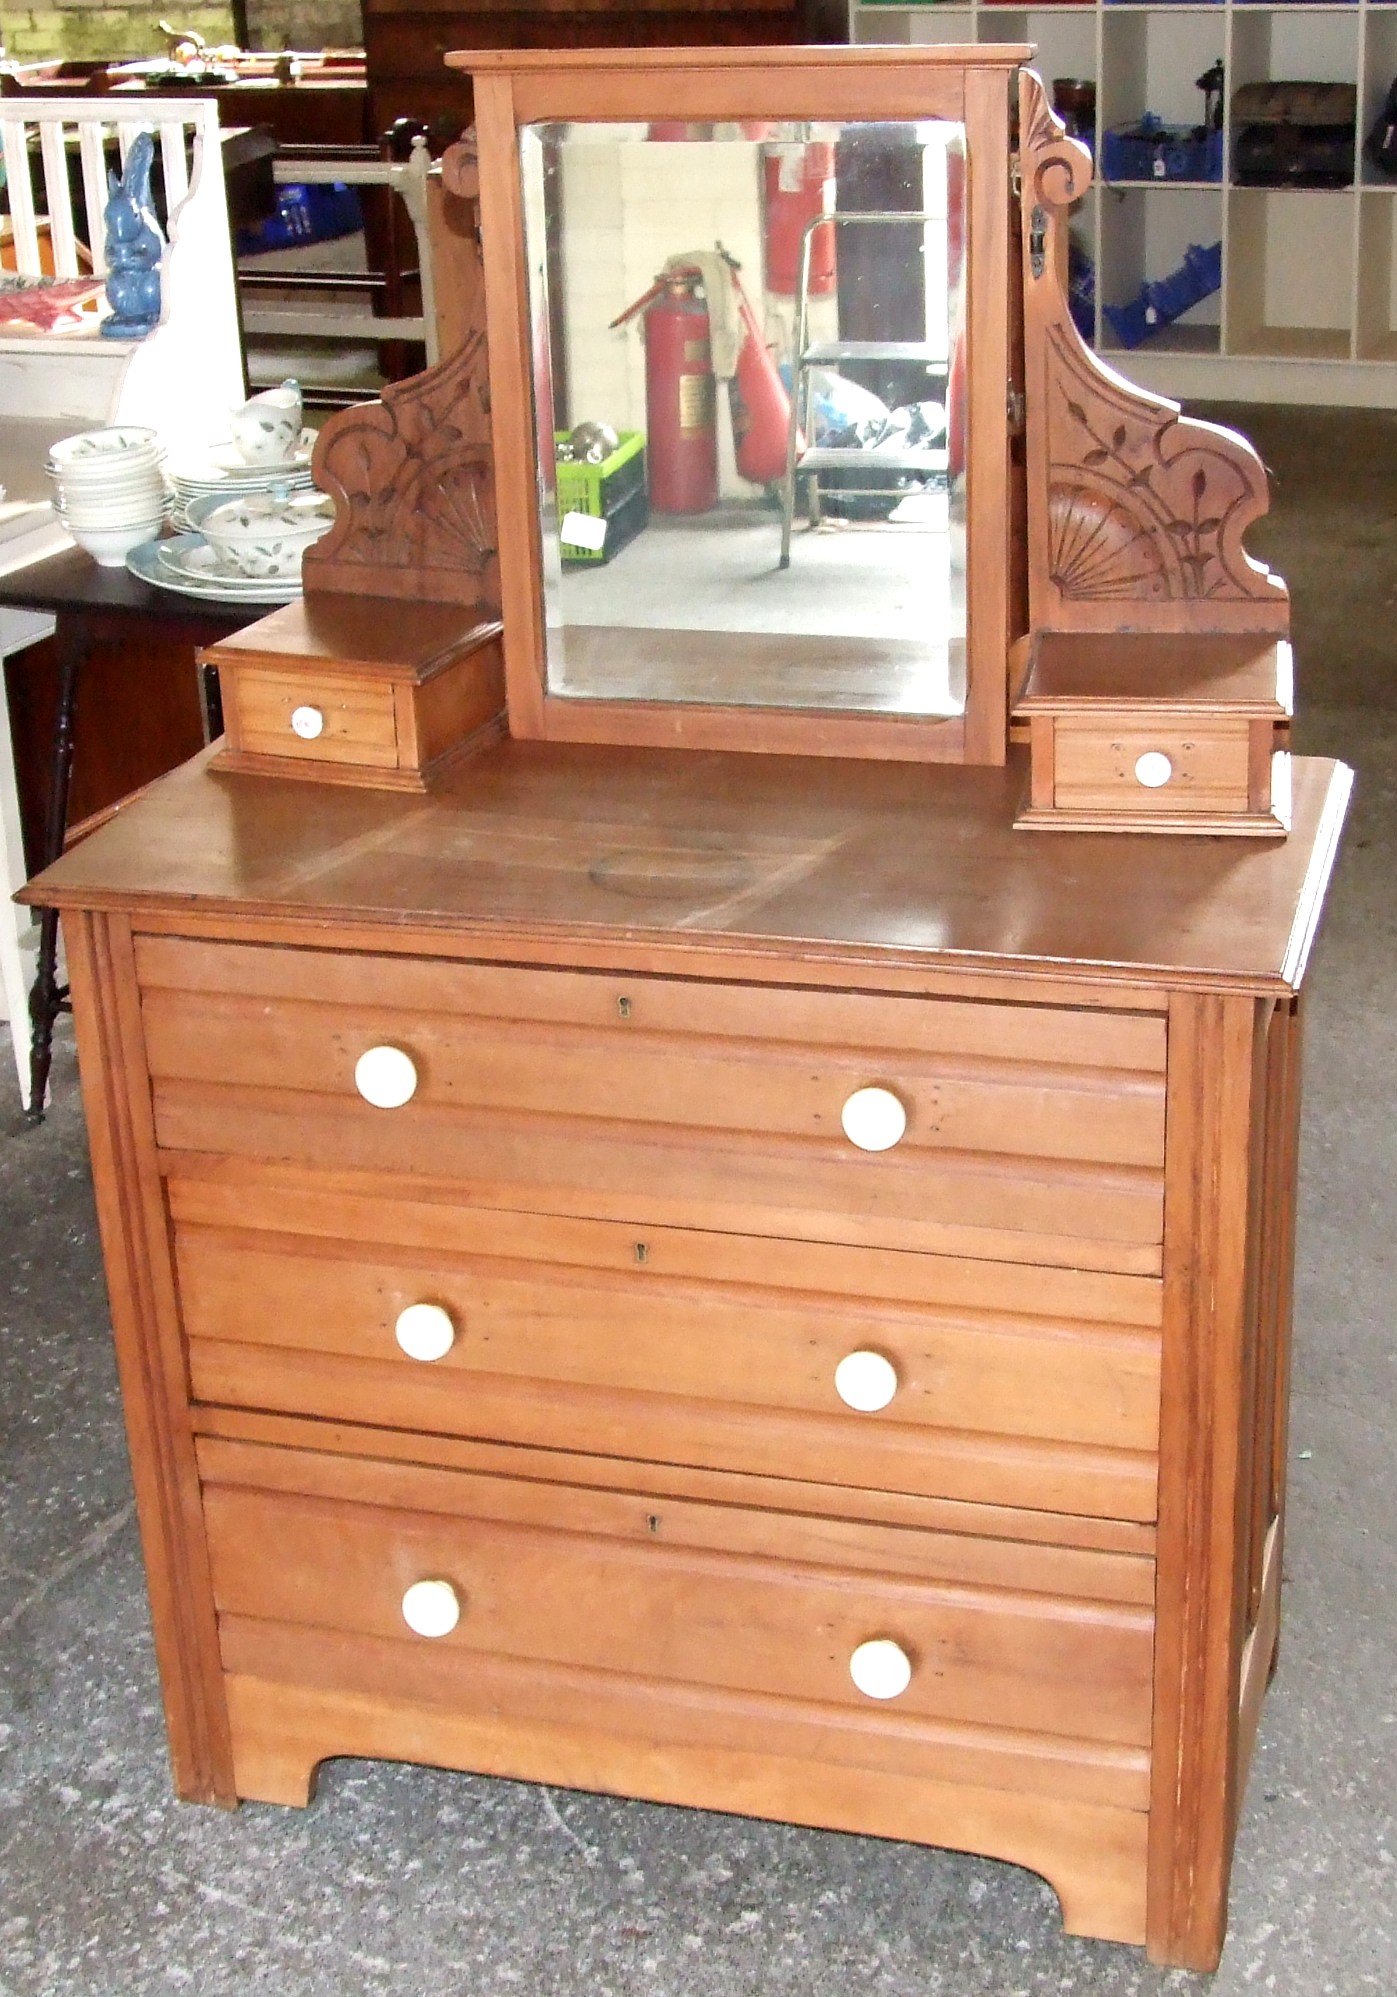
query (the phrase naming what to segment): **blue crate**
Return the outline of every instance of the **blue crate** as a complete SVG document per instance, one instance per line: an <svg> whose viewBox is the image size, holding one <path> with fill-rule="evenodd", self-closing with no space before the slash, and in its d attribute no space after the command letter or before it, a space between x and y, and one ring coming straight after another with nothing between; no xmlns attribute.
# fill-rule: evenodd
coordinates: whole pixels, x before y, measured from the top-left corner
<svg viewBox="0 0 1397 1997"><path fill-rule="evenodd" d="M1120 306L1106 305L1102 312L1120 346L1133 349L1220 288L1222 276L1222 243L1210 246L1189 245L1181 265L1166 277L1145 282L1136 298Z"/></svg>
<svg viewBox="0 0 1397 1997"><path fill-rule="evenodd" d="M1224 156L1223 133L1202 127L1169 126L1152 113L1146 113L1134 124L1107 128L1102 137L1102 167L1106 181L1222 181Z"/></svg>
<svg viewBox="0 0 1397 1997"><path fill-rule="evenodd" d="M277 188L277 213L252 227L237 230L235 237L236 254L249 255L330 240L357 232L362 226L362 215L357 190L340 183L319 185L290 183Z"/></svg>

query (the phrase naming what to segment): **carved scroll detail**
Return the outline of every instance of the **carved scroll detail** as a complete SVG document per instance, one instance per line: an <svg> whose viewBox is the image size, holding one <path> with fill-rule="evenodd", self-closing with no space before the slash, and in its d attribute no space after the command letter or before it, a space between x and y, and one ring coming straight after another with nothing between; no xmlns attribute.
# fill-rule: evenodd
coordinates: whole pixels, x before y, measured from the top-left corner
<svg viewBox="0 0 1397 1997"><path fill-rule="evenodd" d="M313 460L315 480L337 502L335 527L305 556L304 573L308 588L471 604L497 611L500 602L488 371L482 287L474 285L476 306L459 350L422 374L384 388L381 400L337 413L322 429Z"/></svg>
<svg viewBox="0 0 1397 1997"><path fill-rule="evenodd" d="M1289 626L1285 586L1243 549L1244 530L1268 508L1265 470L1249 443L1229 430L1181 416L1177 404L1130 384L1087 349L1071 320L1066 294L1067 210L1090 186L1091 159L1053 114L1036 74L1022 73L1020 113L1024 240L1031 621L1036 629L1284 632Z"/></svg>

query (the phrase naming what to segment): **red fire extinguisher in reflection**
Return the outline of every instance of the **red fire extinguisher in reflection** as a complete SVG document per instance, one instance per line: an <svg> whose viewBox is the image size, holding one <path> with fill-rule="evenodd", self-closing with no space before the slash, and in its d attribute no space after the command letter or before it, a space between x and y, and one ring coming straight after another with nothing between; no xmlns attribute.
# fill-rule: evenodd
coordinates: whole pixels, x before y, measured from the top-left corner
<svg viewBox="0 0 1397 1997"><path fill-rule="evenodd" d="M646 358L647 468L651 508L663 514L692 514L710 510L718 500L718 452L716 418L716 384L712 364L708 313L693 273L681 271L664 274L646 294L611 324L616 327L643 310Z"/></svg>
<svg viewBox="0 0 1397 1997"><path fill-rule="evenodd" d="M645 312L648 481L652 509L666 514L708 511L718 499L716 387L708 306L697 297L702 272L677 260L644 295L610 323L614 328ZM741 477L757 484L772 484L784 475L791 401L738 278L736 262L720 247L708 264L710 272L721 259L716 277L731 286L741 329L729 390L736 468Z"/></svg>

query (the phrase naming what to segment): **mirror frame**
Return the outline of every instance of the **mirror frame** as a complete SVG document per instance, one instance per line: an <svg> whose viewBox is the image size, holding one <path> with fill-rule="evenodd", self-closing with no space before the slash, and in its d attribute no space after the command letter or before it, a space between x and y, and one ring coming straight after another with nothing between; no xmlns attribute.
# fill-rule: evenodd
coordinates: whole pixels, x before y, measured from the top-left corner
<svg viewBox="0 0 1397 1997"><path fill-rule="evenodd" d="M1017 244L1011 268L1010 91L1028 47L792 48L698 49L456 52L448 66L470 72L474 85L508 722L515 738L944 762L1002 763L1006 755L1009 645L1015 637L1010 582L1014 540L1010 476L1011 278L1018 283ZM580 698L550 694L547 687L532 369L519 128L543 122L641 122L659 118L704 121L942 119L964 124L966 154L966 706L952 718Z"/></svg>

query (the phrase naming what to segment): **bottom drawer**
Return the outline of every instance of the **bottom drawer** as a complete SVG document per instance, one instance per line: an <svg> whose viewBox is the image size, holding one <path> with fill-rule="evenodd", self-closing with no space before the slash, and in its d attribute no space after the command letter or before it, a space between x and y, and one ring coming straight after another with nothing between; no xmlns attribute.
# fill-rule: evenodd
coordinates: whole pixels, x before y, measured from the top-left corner
<svg viewBox="0 0 1397 1997"><path fill-rule="evenodd" d="M1153 1561L1140 1556L1046 1546L506 1478L203 1437L198 1447L223 1661L230 1676L543 1726L567 1725L659 1744L743 1751L1140 1810L1148 1807ZM433 1760L431 1740L420 1735L416 1758ZM319 1754L350 1751L330 1740Z"/></svg>

